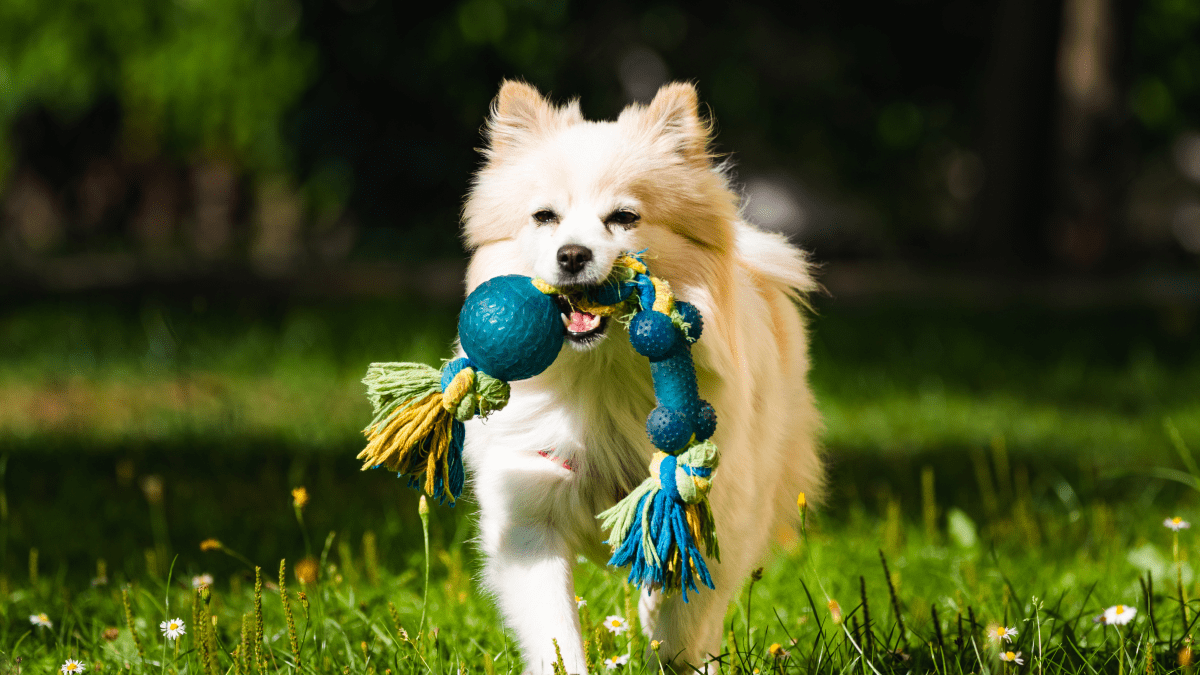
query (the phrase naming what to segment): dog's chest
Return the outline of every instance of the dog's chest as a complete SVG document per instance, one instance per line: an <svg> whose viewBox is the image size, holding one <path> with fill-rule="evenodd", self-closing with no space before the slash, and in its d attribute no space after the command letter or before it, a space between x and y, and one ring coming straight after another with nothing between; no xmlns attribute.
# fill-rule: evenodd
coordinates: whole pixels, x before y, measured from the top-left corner
<svg viewBox="0 0 1200 675"><path fill-rule="evenodd" d="M551 368L535 379L513 383L509 406L487 420L479 431L486 435L489 464L517 463L539 474L539 482L548 489L575 492L575 498L601 506L620 498L644 479L652 448L646 436L645 419L655 402L647 363L624 345L600 345L611 349L580 353L564 352Z"/></svg>

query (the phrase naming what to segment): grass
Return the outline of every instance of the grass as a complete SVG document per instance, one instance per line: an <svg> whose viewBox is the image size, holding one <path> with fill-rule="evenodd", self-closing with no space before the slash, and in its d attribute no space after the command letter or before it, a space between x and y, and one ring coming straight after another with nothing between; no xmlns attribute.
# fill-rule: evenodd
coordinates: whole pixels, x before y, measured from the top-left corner
<svg viewBox="0 0 1200 675"><path fill-rule="evenodd" d="M359 381L371 360L414 360L433 363L444 357L455 330L455 307L395 301L293 301L184 295L160 298L72 298L19 305L0 317L0 431L13 445L36 449L63 444L98 449L147 444L179 445L188 438L236 440L255 436L287 443L292 451L339 454L358 442L357 431L369 414ZM833 448L885 454L984 445L1003 434L1015 451L1073 457L1161 459L1173 456L1161 433L1162 417L1171 416L1186 435L1200 436L1200 357L1190 333L1194 318L1184 310L1123 309L1065 313L1030 307L989 311L903 307L842 308L820 307L813 323L813 384L828 422L827 444Z"/></svg>
<svg viewBox="0 0 1200 675"><path fill-rule="evenodd" d="M522 672L519 657L475 580L471 501L433 510L425 530L413 492L382 472L359 473L354 460L367 410L358 380L369 360L438 360L455 328L452 308L366 300L346 303L191 296L45 299L11 307L0 318L0 642L0 672L54 672L69 658L82 659L90 672L260 672L235 666L245 618L255 626L255 566L262 568L263 673L490 672ZM1132 309L1070 314L1022 307L996 311L828 306L814 319L813 382L826 417L832 491L827 505L808 513L805 533L783 533L762 578L743 590L727 615L721 672L938 673L959 674L1191 672L1184 664L1200 606L1193 534L1181 531L1178 564L1164 517L1200 518L1200 491L1163 422L1171 418L1181 444L1200 447L1200 367L1187 312ZM583 561L576 568L576 592L587 600L585 624L628 612L633 593L615 574ZM601 630L592 660L628 653L626 672L659 673L634 630L617 637ZM991 624L1015 627L1024 666L1002 663L984 631ZM1138 616L1124 628L1092 622L1106 606L1135 606ZM176 644L163 640L157 624L179 616L188 630ZM296 644L293 650L278 574L282 558ZM191 579L206 572L215 578L207 600L197 598ZM291 490L304 485L312 499L297 516ZM28 617L45 612L54 625L36 628ZM223 541L222 549L201 551L202 540ZM129 592L131 631L121 592Z"/></svg>
<svg viewBox="0 0 1200 675"><path fill-rule="evenodd" d="M1137 500L1081 502L1079 512L1058 508L1023 488L1001 502L999 512L978 522L958 506L942 512L935 501L922 506L935 512L930 526L916 525L889 506L881 517L857 504L836 515L809 514L806 546L794 540L780 543L776 559L742 595L727 616L722 672L1015 673L1169 672L1176 669L1200 609L1194 598L1186 622L1181 612L1170 534L1158 515L1175 511L1144 508ZM486 672L487 660L497 672L520 672L520 663L489 603L472 580L473 561L463 524L470 516L434 509L430 558L420 552L420 525L359 537L314 529L302 518L292 520L292 530L307 530L316 546L310 558L301 536L294 545L284 577L293 619L286 618L275 561L261 561L265 672L359 673ZM171 559L150 555L119 569L102 569L103 583L70 583L62 570L47 573L36 560L19 580L6 578L0 624L0 646L28 672L49 672L70 658L83 660L92 671L222 673L235 669L243 624L255 625L255 576L238 551L200 551L196 541ZM585 626L615 614L635 623L630 589L616 576L587 562L576 566L576 592L586 599ZM657 673L657 663L643 658L643 638L592 631L595 660L628 653L627 672ZM1022 653L1026 666L1002 665L985 629L996 625L1013 626L1019 631L1009 650ZM1136 608L1138 615L1129 627L1105 626L1092 619L1117 603ZM189 631L177 644L163 640L157 625L178 615ZM207 602L192 589L192 577L210 569L216 577ZM1200 598L1200 582L1182 559L1183 593ZM126 588L143 655L139 653L121 601ZM45 612L53 627L32 627L26 617ZM1197 514L1194 496L1183 492L1183 515ZM1183 557L1196 548L1190 531L1181 535ZM422 591L426 560L434 571L427 595ZM777 643L788 655L775 659L770 646ZM307 565L303 584L292 568ZM831 613L831 599L840 605L840 620ZM383 552L408 543L400 556ZM275 495L284 511L289 494Z"/></svg>

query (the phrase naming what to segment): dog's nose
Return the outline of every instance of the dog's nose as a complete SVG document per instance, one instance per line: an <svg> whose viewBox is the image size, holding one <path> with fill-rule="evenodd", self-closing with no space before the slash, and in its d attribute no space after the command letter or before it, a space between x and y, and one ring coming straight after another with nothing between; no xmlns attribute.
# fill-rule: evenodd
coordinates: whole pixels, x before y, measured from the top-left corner
<svg viewBox="0 0 1200 675"><path fill-rule="evenodd" d="M562 271L573 275L579 273L587 263L591 261L593 257L591 250L583 246L572 244L563 246L558 250L557 257L559 266Z"/></svg>

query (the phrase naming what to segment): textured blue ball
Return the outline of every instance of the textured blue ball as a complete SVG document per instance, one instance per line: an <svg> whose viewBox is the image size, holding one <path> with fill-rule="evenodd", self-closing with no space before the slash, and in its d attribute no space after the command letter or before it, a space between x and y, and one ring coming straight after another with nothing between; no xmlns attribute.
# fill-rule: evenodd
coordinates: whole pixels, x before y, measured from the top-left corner
<svg viewBox="0 0 1200 675"><path fill-rule="evenodd" d="M703 318L699 310L693 305L687 302L677 301L675 305L676 309L681 315L685 323L690 324L687 333L686 338L689 343L693 343L699 339L703 330Z"/></svg>
<svg viewBox="0 0 1200 675"><path fill-rule="evenodd" d="M663 406L659 406L654 409L647 418L647 433L653 445L662 451L672 453L685 447L691 439L693 433L692 426L686 414L680 410Z"/></svg>
<svg viewBox="0 0 1200 675"><path fill-rule="evenodd" d="M565 330L553 299L538 290L527 276L509 275L491 279L478 286L467 298L459 317L459 335L461 346L474 365L487 374L505 381L523 380L538 375L554 362L562 346Z"/></svg>
<svg viewBox="0 0 1200 675"><path fill-rule="evenodd" d="M699 403L696 418L694 422L695 432L697 441L702 441L711 437L715 431L717 424L717 416L715 410L711 404L701 399Z"/></svg>
<svg viewBox="0 0 1200 675"><path fill-rule="evenodd" d="M669 356L678 344L679 333L667 315L651 310L644 310L635 315L629 326L629 335L631 344L638 353L652 361L659 361Z"/></svg>

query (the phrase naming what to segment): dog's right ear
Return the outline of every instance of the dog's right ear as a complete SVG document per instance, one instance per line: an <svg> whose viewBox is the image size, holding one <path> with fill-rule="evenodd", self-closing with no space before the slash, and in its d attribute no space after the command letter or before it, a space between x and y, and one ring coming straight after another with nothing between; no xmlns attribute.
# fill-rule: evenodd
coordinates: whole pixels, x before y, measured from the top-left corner
<svg viewBox="0 0 1200 675"><path fill-rule="evenodd" d="M505 80L492 104L492 111L486 128L489 142L486 154L493 158L518 145L545 132L583 121L578 102L574 100L562 109L557 108L547 101L535 87L524 82Z"/></svg>

